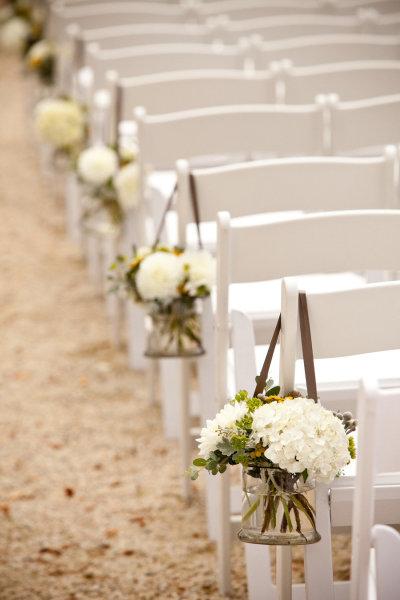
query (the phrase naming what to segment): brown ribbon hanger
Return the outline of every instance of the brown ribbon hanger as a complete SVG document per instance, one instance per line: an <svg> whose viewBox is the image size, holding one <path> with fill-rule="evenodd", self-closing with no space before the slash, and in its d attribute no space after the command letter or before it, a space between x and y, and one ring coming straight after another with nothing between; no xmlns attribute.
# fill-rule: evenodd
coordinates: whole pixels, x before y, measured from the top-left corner
<svg viewBox="0 0 400 600"><path fill-rule="evenodd" d="M306 293L300 291L298 305L300 328L301 340L306 381L307 392L307 396L317 402L318 397L315 373L314 360L311 334ZM280 315L277 322L260 374L257 379L257 383L252 397L256 397L263 392L265 386L267 381L270 367L281 329L282 320Z"/></svg>
<svg viewBox="0 0 400 600"><path fill-rule="evenodd" d="M197 194L197 190L194 176L191 171L189 174L189 182L190 192L192 207L193 214L195 221L197 230L198 240L198 246L200 250L204 249L201 237L200 222L200 215L198 199Z"/></svg>
<svg viewBox="0 0 400 600"><path fill-rule="evenodd" d="M174 186L170 195L167 200L157 231L154 242L152 247L155 248L159 244L161 236L165 223L167 214L172 207L173 201L178 188L177 182L175 182Z"/></svg>
<svg viewBox="0 0 400 600"><path fill-rule="evenodd" d="M197 231L198 241L198 246L200 250L204 249L201 237L200 224L200 215L195 179L191 171L189 174L189 186L192 209ZM178 183L176 182L170 195L166 203L157 231L153 245L153 249L159 244L162 232L165 224L167 213L171 210L174 198L178 188Z"/></svg>

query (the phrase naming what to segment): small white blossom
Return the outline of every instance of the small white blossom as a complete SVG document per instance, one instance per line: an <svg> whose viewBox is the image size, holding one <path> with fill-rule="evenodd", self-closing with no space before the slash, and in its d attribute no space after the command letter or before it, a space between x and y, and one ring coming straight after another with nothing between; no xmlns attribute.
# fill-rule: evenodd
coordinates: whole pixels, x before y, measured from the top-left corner
<svg viewBox="0 0 400 600"><path fill-rule="evenodd" d="M190 295L196 296L197 290L200 286L204 286L210 290L215 283L216 275L216 265L215 260L210 253L204 250L196 251L187 250L182 255L182 260L184 264L188 269L189 279L187 286Z"/></svg>
<svg viewBox="0 0 400 600"><path fill-rule="evenodd" d="M157 299L162 300L178 297L178 293L177 288L183 277L182 263L175 254L159 251L146 256L141 263L137 274L136 283L140 296L145 300L153 300Z"/></svg>
<svg viewBox="0 0 400 600"><path fill-rule="evenodd" d="M78 160L78 172L80 176L85 183L91 184L96 186L100 186L108 181L116 173L118 166L118 158L116 152L110 148L102 145L98 145L87 148L81 153Z"/></svg>
<svg viewBox="0 0 400 600"><path fill-rule="evenodd" d="M227 435L230 430L233 434L237 428L235 423L244 417L248 411L245 401L232 404L228 402L217 414L213 420L207 420L206 427L202 428L199 439L195 440L199 443L199 455L203 458L208 459L211 452L217 450L218 444L223 441L223 437Z"/></svg>
<svg viewBox="0 0 400 600"><path fill-rule="evenodd" d="M77 103L72 100L58 99L44 99L36 106L35 113L35 122L36 128L42 140L52 145L57 148L61 148L75 145L83 140L85 132L85 117L81 108Z"/></svg>
<svg viewBox="0 0 400 600"><path fill-rule="evenodd" d="M139 167L135 164L128 164L120 169L114 178L114 184L117 191L119 203L125 211L135 207L138 203L139 181Z"/></svg>

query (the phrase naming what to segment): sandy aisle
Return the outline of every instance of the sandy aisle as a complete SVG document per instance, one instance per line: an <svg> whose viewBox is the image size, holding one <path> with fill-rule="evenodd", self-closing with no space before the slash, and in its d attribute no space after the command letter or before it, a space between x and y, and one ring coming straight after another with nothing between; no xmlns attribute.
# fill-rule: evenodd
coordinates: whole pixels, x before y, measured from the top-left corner
<svg viewBox="0 0 400 600"><path fill-rule="evenodd" d="M109 345L103 304L88 283L83 263L63 232L63 208L56 203L40 174L33 144L29 142L30 129L24 97L30 90L20 75L17 59L0 58L0 275L1 416L0 426L0 600L51 599L80 600L149 599L217 599L214 546L206 538L201 494L197 492L191 509L185 509L179 495L179 471L175 444L163 441L159 409L146 405L143 378L127 370L125 354L115 352ZM245 598L242 549L237 543L235 550L234 598Z"/></svg>

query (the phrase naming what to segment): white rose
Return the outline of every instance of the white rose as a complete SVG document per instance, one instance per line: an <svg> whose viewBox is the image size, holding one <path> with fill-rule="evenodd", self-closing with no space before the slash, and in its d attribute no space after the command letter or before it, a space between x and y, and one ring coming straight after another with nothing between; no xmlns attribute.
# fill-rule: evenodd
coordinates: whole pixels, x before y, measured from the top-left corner
<svg viewBox="0 0 400 600"><path fill-rule="evenodd" d="M80 176L84 182L97 186L100 186L108 181L116 173L118 166L118 158L115 151L105 146L97 145L86 149L79 155L77 168Z"/></svg>
<svg viewBox="0 0 400 600"><path fill-rule="evenodd" d="M182 263L176 255L165 252L156 252L143 259L137 274L136 283L139 293L144 300L166 299L178 297L177 288L183 278Z"/></svg>
<svg viewBox="0 0 400 600"><path fill-rule="evenodd" d="M215 260L210 253L204 250L196 251L190 251L188 250L183 253L181 257L184 265L188 267L189 279L187 286L190 294L192 295L196 295L197 290L200 286L204 286L210 290L215 283L216 275L216 264Z"/></svg>
<svg viewBox="0 0 400 600"><path fill-rule="evenodd" d="M19 17L13 17L6 22L1 28L0 33L0 42L2 46L8 50L17 51L21 49L29 33L29 25L25 20Z"/></svg>
<svg viewBox="0 0 400 600"><path fill-rule="evenodd" d="M57 99L45 99L38 104L35 110L35 126L42 140L49 143L57 148L61 148L71 146L82 141L85 133L85 117L80 105L71 100Z"/></svg>
<svg viewBox="0 0 400 600"><path fill-rule="evenodd" d="M125 211L136 206L138 203L139 181L139 167L135 164L128 164L120 169L114 178L114 184L117 191L119 201L121 206Z"/></svg>

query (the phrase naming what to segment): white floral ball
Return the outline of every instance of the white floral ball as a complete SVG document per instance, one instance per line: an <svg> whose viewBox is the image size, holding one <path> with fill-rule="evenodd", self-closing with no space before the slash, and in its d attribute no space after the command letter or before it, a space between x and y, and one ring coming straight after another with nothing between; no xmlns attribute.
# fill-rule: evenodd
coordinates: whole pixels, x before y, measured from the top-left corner
<svg viewBox="0 0 400 600"><path fill-rule="evenodd" d="M114 184L117 191L118 197L120 204L125 211L135 207L138 203L139 181L139 167L135 164L128 164L120 169L114 178Z"/></svg>
<svg viewBox="0 0 400 600"><path fill-rule="evenodd" d="M187 266L189 271L189 281L187 285L190 295L196 295L197 289L201 286L205 286L210 290L215 283L216 277L216 264L215 260L210 253L204 250L196 251L187 250L182 255L182 260L185 266Z"/></svg>
<svg viewBox="0 0 400 600"><path fill-rule="evenodd" d="M178 257L173 254L159 251L147 256L142 262L137 274L136 283L140 296L145 300L153 300L157 299L161 300L170 299L178 296L177 288L183 278L182 264Z"/></svg>
<svg viewBox="0 0 400 600"><path fill-rule="evenodd" d="M19 17L13 17L4 23L1 28L0 33L0 45L4 48L11 51L16 51L21 50L26 39L29 33L29 25L25 20Z"/></svg>
<svg viewBox="0 0 400 600"><path fill-rule="evenodd" d="M350 455L348 449L348 440L342 422L330 411L317 404L313 400L305 398L297 398L279 403L275 401L257 408L253 414L253 442L261 442L266 448L265 457L281 468L291 473L299 473L307 469L310 477L325 483L331 482L350 460Z"/></svg>
<svg viewBox="0 0 400 600"><path fill-rule="evenodd" d="M80 105L71 100L57 99L45 99L38 104L35 110L35 126L42 140L58 148L72 146L80 142L84 139L85 131L85 117Z"/></svg>
<svg viewBox="0 0 400 600"><path fill-rule="evenodd" d="M115 175L118 167L118 158L115 151L103 145L97 145L86 149L79 155L77 168L80 176L84 182L97 186L100 186L108 181L108 180Z"/></svg>
<svg viewBox="0 0 400 600"><path fill-rule="evenodd" d="M49 57L53 54L53 49L51 44L46 40L41 40L32 45L27 55L27 61L30 66L34 67L40 64Z"/></svg>
<svg viewBox="0 0 400 600"><path fill-rule="evenodd" d="M206 427L202 428L199 439L195 440L199 443L199 456L208 460L211 452L217 450L218 444L222 441L228 430L237 430L236 421L240 420L247 414L248 410L247 404L244 402L240 402L232 404L228 402L217 414L215 418L206 422Z"/></svg>

